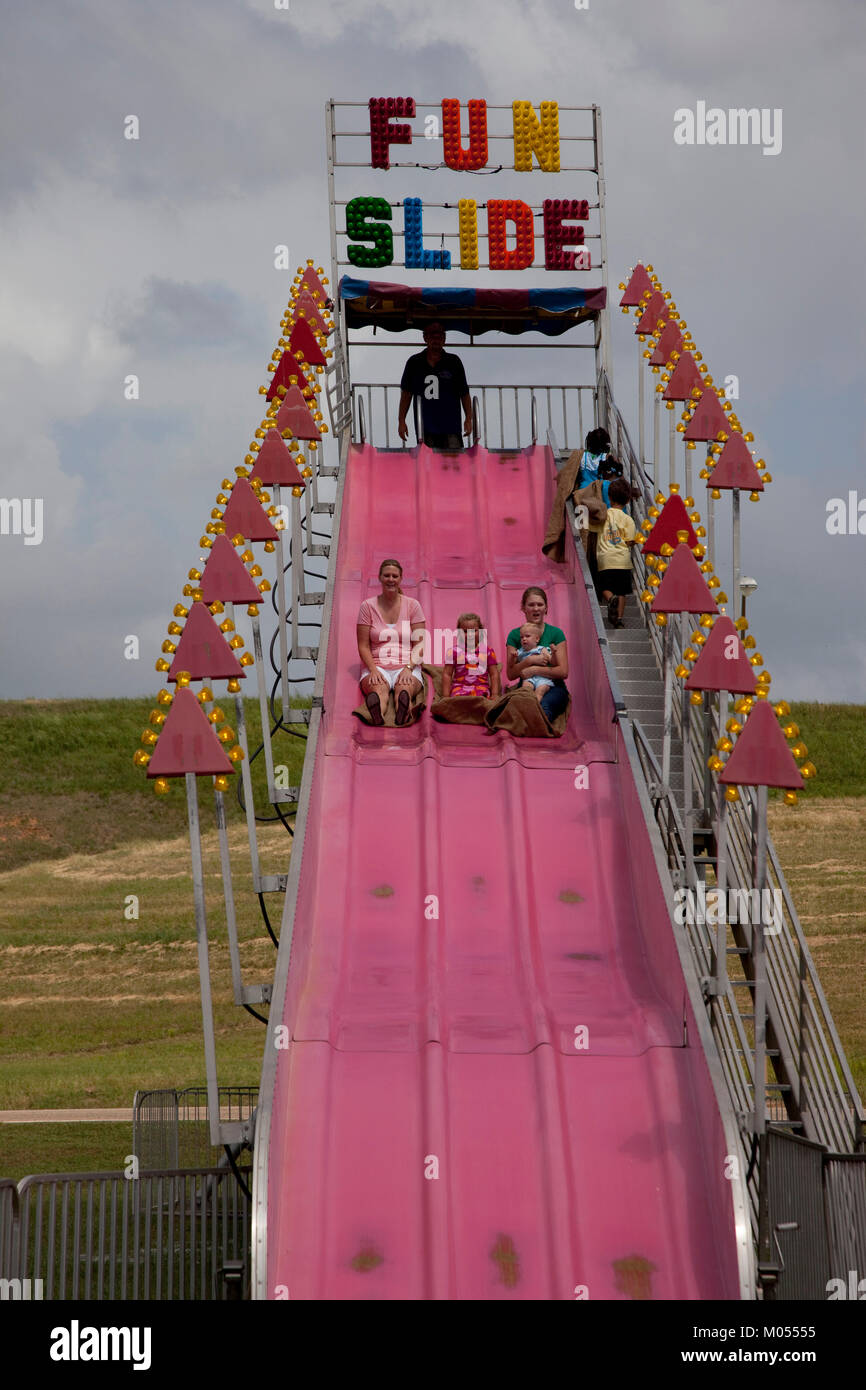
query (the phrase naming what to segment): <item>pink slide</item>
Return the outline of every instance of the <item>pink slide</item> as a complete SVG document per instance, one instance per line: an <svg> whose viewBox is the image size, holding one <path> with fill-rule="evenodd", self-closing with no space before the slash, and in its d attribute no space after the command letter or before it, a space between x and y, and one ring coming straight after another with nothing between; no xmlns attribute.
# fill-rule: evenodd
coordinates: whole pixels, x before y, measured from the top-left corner
<svg viewBox="0 0 866 1390"><path fill-rule="evenodd" d="M450 458L425 449L381 454L366 445L348 453L320 726L314 755L293 920L289 901L283 934L293 932L287 986L276 990L271 1019L286 1024L289 1044L266 1063L262 1092L267 1150L266 1232L260 1218L257 1239L266 1252L266 1296L296 1299L731 1299L740 1297L734 1215L722 1122L691 1008L648 832L628 761L623 755L589 604L572 559L557 567L539 551L556 476L552 456L540 447L505 456L478 449ZM350 714L359 702L356 618L361 599L378 592L378 565L392 555L404 565L403 591L421 601L429 629L454 627L461 610L478 611L500 658L528 583L547 588L550 620L568 636L572 709L563 738L528 741L423 719L407 729L369 729Z"/></svg>

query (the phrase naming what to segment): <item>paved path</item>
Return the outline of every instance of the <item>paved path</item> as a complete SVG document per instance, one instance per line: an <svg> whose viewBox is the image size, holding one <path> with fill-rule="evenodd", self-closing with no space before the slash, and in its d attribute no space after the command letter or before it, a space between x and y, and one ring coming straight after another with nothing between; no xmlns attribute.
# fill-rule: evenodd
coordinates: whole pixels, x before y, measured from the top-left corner
<svg viewBox="0 0 866 1390"><path fill-rule="evenodd" d="M0 1122L13 1124L30 1123L132 1122L133 1112L131 1108L118 1108L116 1109L38 1109L0 1111Z"/></svg>

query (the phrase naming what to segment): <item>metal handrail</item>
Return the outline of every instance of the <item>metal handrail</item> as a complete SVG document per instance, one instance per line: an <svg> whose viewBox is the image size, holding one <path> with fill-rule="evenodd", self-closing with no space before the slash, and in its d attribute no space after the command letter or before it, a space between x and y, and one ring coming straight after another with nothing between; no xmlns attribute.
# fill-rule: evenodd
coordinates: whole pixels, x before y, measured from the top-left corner
<svg viewBox="0 0 866 1390"><path fill-rule="evenodd" d="M366 427L364 401L362 396L358 395L357 399L358 407L358 430L359 442L363 445L366 441Z"/></svg>
<svg viewBox="0 0 866 1390"><path fill-rule="evenodd" d="M596 386L588 384L575 385L515 384L480 384L474 389L473 401L477 403L477 442L487 448L509 450L534 444L555 426L567 450L579 446L595 418ZM389 449L392 443L388 393L396 390L392 382L353 382L350 396L364 401L364 441ZM418 418L418 397L413 395L413 409L416 420L416 436L420 442L422 432Z"/></svg>

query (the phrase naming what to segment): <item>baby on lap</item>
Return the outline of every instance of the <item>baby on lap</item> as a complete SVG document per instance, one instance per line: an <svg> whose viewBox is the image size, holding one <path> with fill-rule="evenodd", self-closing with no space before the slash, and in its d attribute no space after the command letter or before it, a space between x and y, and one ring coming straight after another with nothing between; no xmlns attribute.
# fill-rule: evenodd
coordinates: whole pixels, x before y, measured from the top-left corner
<svg viewBox="0 0 866 1390"><path fill-rule="evenodd" d="M545 656L552 662L552 647L540 645L540 640L544 629L543 624L525 622L519 629L520 645L517 658L521 662L530 657L540 657ZM554 684L552 679L539 675L532 675L521 678L521 688L532 689L539 704L546 691Z"/></svg>

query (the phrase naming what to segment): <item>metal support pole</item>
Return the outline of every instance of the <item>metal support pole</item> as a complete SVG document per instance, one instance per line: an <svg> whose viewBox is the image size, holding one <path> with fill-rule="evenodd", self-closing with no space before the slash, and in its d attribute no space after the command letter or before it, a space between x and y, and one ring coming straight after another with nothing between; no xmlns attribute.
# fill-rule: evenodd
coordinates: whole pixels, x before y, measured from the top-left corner
<svg viewBox="0 0 866 1390"><path fill-rule="evenodd" d="M735 616L737 600L740 592L740 570L741 566L740 553L740 489L734 488L732 492L733 516L732 534L733 544L733 587L731 593L731 598Z"/></svg>
<svg viewBox="0 0 866 1390"><path fill-rule="evenodd" d="M230 958L234 1003L239 1006L243 1004L243 991L235 909L231 876L231 865L226 824L226 818L224 796L221 790L215 790L215 806L220 852L221 868Z"/></svg>
<svg viewBox="0 0 866 1390"><path fill-rule="evenodd" d="M642 469L645 465L645 361L639 349L638 360L638 456Z"/></svg>
<svg viewBox="0 0 866 1390"><path fill-rule="evenodd" d="M690 450L686 444L685 451L685 462L684 466L685 488L685 495L688 497L693 496L693 467L692 458L693 450Z"/></svg>
<svg viewBox="0 0 866 1390"><path fill-rule="evenodd" d="M258 687L262 733L269 797L271 801L275 801L275 780L270 725L270 714L263 658L261 632L259 619L256 615L252 618L253 638L253 646Z"/></svg>
<svg viewBox="0 0 866 1390"><path fill-rule="evenodd" d="M764 897L767 881L767 816L768 788L760 785L757 789L757 827L755 865L755 886L758 891L759 908L758 921L752 929L752 956L754 971L754 1130L758 1136L763 1135L766 1125L766 1001L767 991L764 922Z"/></svg>
<svg viewBox="0 0 866 1390"><path fill-rule="evenodd" d="M694 889L696 879L694 852L694 830L693 789L691 735L692 726L690 694L683 683L681 695L681 719L683 758L683 800L685 843L685 866L687 886ZM680 618L680 653L685 645L685 626L688 615L682 614Z"/></svg>
<svg viewBox="0 0 866 1390"><path fill-rule="evenodd" d="M715 523L715 502L712 497L710 484L712 480L709 480L707 490L707 540L706 544L707 558L715 564L715 535L714 531Z"/></svg>
<svg viewBox="0 0 866 1390"><path fill-rule="evenodd" d="M717 835L717 863L716 876L718 896L717 903L716 947L715 992L716 996L722 996L726 993L728 985L727 950L727 844L728 804L720 788L720 796Z"/></svg>
<svg viewBox="0 0 866 1390"><path fill-rule="evenodd" d="M254 892L259 893L261 889L261 882L250 761L242 690L235 694L235 719L237 730L238 743L244 755L240 765L251 862ZM234 604L229 600L225 605L227 616L235 622Z"/></svg>
<svg viewBox="0 0 866 1390"><path fill-rule="evenodd" d="M214 1148L221 1145L219 1097L216 1066L215 1037L212 1006L202 852L197 793L196 774L187 772L185 776L188 810L198 959L203 1026L210 1140Z"/></svg>
<svg viewBox="0 0 866 1390"><path fill-rule="evenodd" d="M276 544L277 576L277 611L283 720L288 720L289 702L287 618L284 555L282 536L282 529L278 529ZM298 521L298 538L296 544L294 523L298 513L297 499L292 498L293 535L292 556L293 584L295 573L299 567L303 571L303 556L300 538L300 525ZM297 601L294 600L292 617L293 625L293 653L297 650L296 622L297 618ZM277 508L281 507L279 485L274 485L274 503ZM301 584L303 580L301 572Z"/></svg>
<svg viewBox="0 0 866 1390"><path fill-rule="evenodd" d="M669 485L673 485L676 481L676 450L675 409L667 412L669 416Z"/></svg>
<svg viewBox="0 0 866 1390"><path fill-rule="evenodd" d="M664 690L663 737L662 782L667 789L670 783L673 690L672 633L672 615L668 615L668 621L664 628L663 650Z"/></svg>
<svg viewBox="0 0 866 1390"><path fill-rule="evenodd" d="M653 477L656 490L658 490L660 483L660 423L661 401L660 395L654 393L653 432Z"/></svg>

